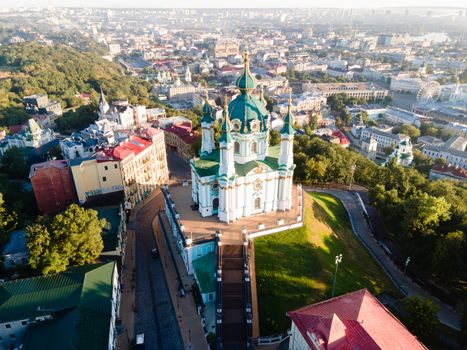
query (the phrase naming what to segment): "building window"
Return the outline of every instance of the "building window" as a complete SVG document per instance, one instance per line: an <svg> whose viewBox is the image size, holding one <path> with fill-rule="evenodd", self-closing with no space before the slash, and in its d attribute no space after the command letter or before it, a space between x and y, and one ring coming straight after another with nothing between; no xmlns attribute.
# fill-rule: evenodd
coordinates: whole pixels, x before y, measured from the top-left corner
<svg viewBox="0 0 467 350"><path fill-rule="evenodd" d="M103 182L106 182L107 180L105 176L103 178Z"/></svg>
<svg viewBox="0 0 467 350"><path fill-rule="evenodd" d="M10 334L10 338L13 339L17 338L16 337L14 334Z"/></svg>
<svg viewBox="0 0 467 350"><path fill-rule="evenodd" d="M257 210L261 208L261 201L260 197L256 197L258 198L255 198L254 205L255 210Z"/></svg>
<svg viewBox="0 0 467 350"><path fill-rule="evenodd" d="M11 325L9 324L5 324L5 328L10 329L11 327Z"/></svg>
<svg viewBox="0 0 467 350"><path fill-rule="evenodd" d="M27 321L22 321L21 324L22 326L26 326L27 325Z"/></svg>
<svg viewBox="0 0 467 350"><path fill-rule="evenodd" d="M237 142L235 142L234 145L234 152L238 154L240 151L240 144Z"/></svg>
<svg viewBox="0 0 467 350"><path fill-rule="evenodd" d="M116 164L114 164L114 168L117 169L118 167L118 165Z"/></svg>
<svg viewBox="0 0 467 350"><path fill-rule="evenodd" d="M256 141L253 141L251 145L251 152L253 153L257 153L257 145Z"/></svg>
<svg viewBox="0 0 467 350"><path fill-rule="evenodd" d="M108 170L108 166L104 166L104 169L107 170Z"/></svg>

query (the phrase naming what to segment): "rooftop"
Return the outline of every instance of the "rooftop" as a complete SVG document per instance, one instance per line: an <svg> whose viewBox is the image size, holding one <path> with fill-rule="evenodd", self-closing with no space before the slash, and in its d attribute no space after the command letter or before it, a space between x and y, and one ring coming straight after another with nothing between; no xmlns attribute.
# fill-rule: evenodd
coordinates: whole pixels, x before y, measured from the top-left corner
<svg viewBox="0 0 467 350"><path fill-rule="evenodd" d="M235 173L239 176L244 176L254 169L260 166L261 167L265 166L273 170L278 170L278 161L280 149L280 145L268 147L268 154L264 160L255 160L242 164L235 162ZM211 153L202 156L193 160L194 167L199 176L203 177L208 176L217 175L219 166L219 151L217 149Z"/></svg>
<svg viewBox="0 0 467 350"><path fill-rule="evenodd" d="M51 319L31 324L28 328L24 340L23 349L45 350L66 349L82 349L93 350L108 348L109 331L111 312L111 303L115 262L101 264L95 264L72 268L62 273L8 281L0 286L0 323L29 319L51 315Z"/></svg>
<svg viewBox="0 0 467 350"><path fill-rule="evenodd" d="M426 350L425 346L412 335L398 319L394 316L365 288L357 291L349 293L293 311L287 313L311 348L315 348L314 342L318 342L323 350L331 349L336 350L367 349L381 349L390 350L409 349L413 350L420 349Z"/></svg>
<svg viewBox="0 0 467 350"><path fill-rule="evenodd" d="M192 262L195 276L196 274L196 279L199 285L200 291L204 294L216 292L215 273L217 260L216 253L212 252L205 255L200 258L195 260Z"/></svg>
<svg viewBox="0 0 467 350"><path fill-rule="evenodd" d="M102 237L104 245L103 252L115 251L118 247L119 237L118 237L121 219L120 214L120 208L117 204L116 206L111 206L92 208L98 212L98 219L105 219L106 223L103 229L102 233Z"/></svg>

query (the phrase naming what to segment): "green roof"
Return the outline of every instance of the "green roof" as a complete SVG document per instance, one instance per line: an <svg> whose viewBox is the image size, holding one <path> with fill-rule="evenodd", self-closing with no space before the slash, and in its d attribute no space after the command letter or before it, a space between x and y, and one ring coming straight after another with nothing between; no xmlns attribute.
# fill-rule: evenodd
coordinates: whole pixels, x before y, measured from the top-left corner
<svg viewBox="0 0 467 350"><path fill-rule="evenodd" d="M235 171L237 176L244 176L254 169L259 166L265 166L274 170L278 170L278 161L280 150L280 144L275 146L268 146L268 154L264 160L254 160L243 164L235 163ZM212 176L213 175L218 175L219 163L219 151L217 150L209 154L201 156L201 157L194 160L194 166L195 170L200 177Z"/></svg>
<svg viewBox="0 0 467 350"><path fill-rule="evenodd" d="M104 207L100 207L94 208L98 213L98 219L105 219L106 223L102 231L102 237L104 245L103 253L104 252L114 251L119 248L119 238L120 212L120 206L108 206Z"/></svg>
<svg viewBox="0 0 467 350"><path fill-rule="evenodd" d="M23 349L43 350L48 349L83 349L90 350L107 349L111 312L111 304L113 276L115 263L111 263L86 265L69 269L65 272L56 274L9 281L0 286L0 323L29 319L33 319L39 316L53 315L54 319L33 324L28 327L23 344Z"/></svg>
<svg viewBox="0 0 467 350"><path fill-rule="evenodd" d="M216 279L215 280L216 258L216 253L209 253L196 260L192 261L195 277L200 289L201 293L205 294L208 293L213 293L216 289L215 285Z"/></svg>
<svg viewBox="0 0 467 350"><path fill-rule="evenodd" d="M220 157L219 150L215 150L208 154L203 155L200 157L193 160L194 167L196 172L200 177L204 177L213 175L217 175L219 167L219 163Z"/></svg>
<svg viewBox="0 0 467 350"><path fill-rule="evenodd" d="M266 109L265 105L255 96L250 94L240 94L232 101L231 101L228 107L230 119L233 121L235 120L239 120L241 124L240 129L240 133L248 133L251 131L250 126L250 121L257 120L260 124L264 123L264 119L268 118L269 113Z"/></svg>
<svg viewBox="0 0 467 350"><path fill-rule="evenodd" d="M239 89L242 94L247 93L256 88L257 84L257 82L255 78L251 73L249 67L248 51L247 53L245 50L244 55L244 70L242 74L238 77L236 81L236 85Z"/></svg>

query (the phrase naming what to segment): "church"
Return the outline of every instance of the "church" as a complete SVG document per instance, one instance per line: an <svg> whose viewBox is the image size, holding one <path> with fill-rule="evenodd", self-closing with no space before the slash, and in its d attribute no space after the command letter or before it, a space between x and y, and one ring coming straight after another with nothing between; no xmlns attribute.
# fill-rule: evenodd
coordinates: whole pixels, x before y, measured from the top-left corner
<svg viewBox="0 0 467 350"><path fill-rule="evenodd" d="M281 138L280 145L269 146L270 115L266 108L266 102L261 88L258 97L253 93L257 91L257 81L250 71L249 67L248 52L244 53L244 71L235 82L239 92L230 103L223 108L222 133L218 140L218 148L214 139L214 123L213 110L206 97L203 108L203 116L201 121L202 133L202 143L199 157L191 159L192 197L203 217L217 215L220 221L229 223L253 215L278 211L286 211L291 209L292 201L292 181L294 168L293 159L293 140L295 132L293 126L293 118L290 98L287 113L284 118L284 125L280 131Z"/></svg>

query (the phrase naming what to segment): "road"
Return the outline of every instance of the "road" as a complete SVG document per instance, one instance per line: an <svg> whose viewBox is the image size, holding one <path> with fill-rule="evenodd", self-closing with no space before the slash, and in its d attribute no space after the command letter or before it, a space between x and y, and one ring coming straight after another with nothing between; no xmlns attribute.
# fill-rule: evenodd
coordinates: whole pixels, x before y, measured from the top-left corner
<svg viewBox="0 0 467 350"><path fill-rule="evenodd" d="M183 343L167 285L162 265L160 259L153 259L151 255L151 251L155 246L155 241L152 229L152 222L158 210L161 200L161 193L143 206L136 215L136 220L129 224L128 228L134 230L136 234L136 245L135 250L136 262L136 303L137 311L135 317L135 334L144 332L145 336L145 349L150 350L180 350L184 349Z"/></svg>
<svg viewBox="0 0 467 350"><path fill-rule="evenodd" d="M384 270L396 286L406 295L420 295L424 297L428 297L433 300L436 304L440 306L439 316L440 322L454 329L460 330L460 323L458 315L454 309L431 295L405 275L398 268L386 254L373 236L371 230L368 225L362 214L362 206L353 192L349 191L336 189L308 188L303 188L318 192L323 192L331 194L339 198L348 212L353 232L369 251L370 253Z"/></svg>
<svg viewBox="0 0 467 350"><path fill-rule="evenodd" d="M184 180L191 180L191 172L189 163L178 155L176 151L167 149L167 160L170 176L170 180L174 182L180 182Z"/></svg>

